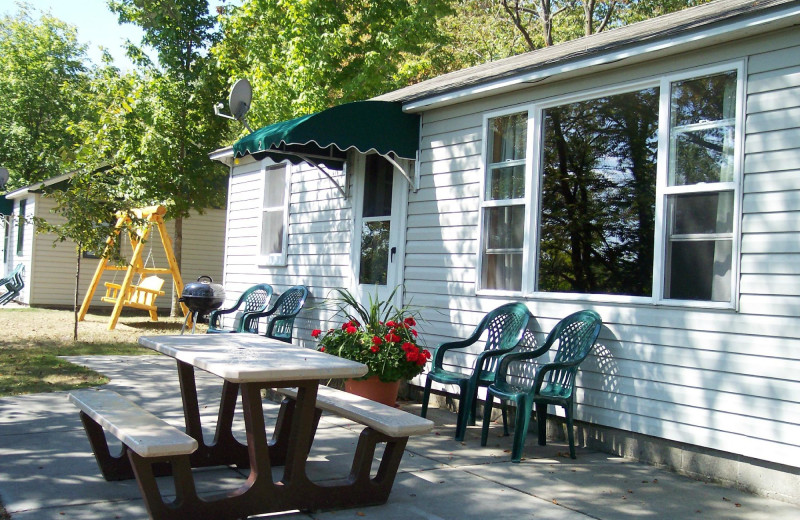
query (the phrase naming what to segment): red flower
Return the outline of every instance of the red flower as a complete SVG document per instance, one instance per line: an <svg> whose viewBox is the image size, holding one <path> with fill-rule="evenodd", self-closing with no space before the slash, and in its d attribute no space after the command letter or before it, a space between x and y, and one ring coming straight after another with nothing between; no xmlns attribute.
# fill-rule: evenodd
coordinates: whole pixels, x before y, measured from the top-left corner
<svg viewBox="0 0 800 520"><path fill-rule="evenodd" d="M357 328L355 326L348 324L345 330L346 333L349 334L354 334L357 332Z"/></svg>
<svg viewBox="0 0 800 520"><path fill-rule="evenodd" d="M418 336L418 334L416 330L415 329L411 329L411 333L416 337Z"/></svg>
<svg viewBox="0 0 800 520"><path fill-rule="evenodd" d="M378 345L377 344L370 347L370 351L373 353L375 353L379 352L380 349Z"/></svg>
<svg viewBox="0 0 800 520"><path fill-rule="evenodd" d="M314 329L311 334L312 337L316 338L320 335L322 331L319 329Z"/></svg>
<svg viewBox="0 0 800 520"><path fill-rule="evenodd" d="M406 353L413 352L419 352L418 347L412 343L408 342L404 342L406 343L403 343L402 348Z"/></svg>
<svg viewBox="0 0 800 520"><path fill-rule="evenodd" d="M409 326L415 326L416 324L416 322L414 318L412 317L406 317L403 323Z"/></svg>
<svg viewBox="0 0 800 520"><path fill-rule="evenodd" d="M319 350L321 352L325 352L325 347L323 346L324 347L320 347Z"/></svg>
<svg viewBox="0 0 800 520"><path fill-rule="evenodd" d="M419 356L418 352L415 352L411 351L406 353L406 360L410 362L417 362Z"/></svg>
<svg viewBox="0 0 800 520"><path fill-rule="evenodd" d="M426 357L420 354L417 359L416 361L417 365L422 366L426 364Z"/></svg>
<svg viewBox="0 0 800 520"><path fill-rule="evenodd" d="M382 344L383 342L381 338L377 336L373 336L372 341L373 345L378 346Z"/></svg>
<svg viewBox="0 0 800 520"><path fill-rule="evenodd" d="M387 343L396 343L401 341L401 338L392 332L390 332L384 337Z"/></svg>
<svg viewBox="0 0 800 520"><path fill-rule="evenodd" d="M427 349L423 349L421 353L424 358L427 359L431 359L431 354Z"/></svg>
<svg viewBox="0 0 800 520"><path fill-rule="evenodd" d="M386 326L391 328L394 327L395 327L399 324L391 320L386 322Z"/></svg>

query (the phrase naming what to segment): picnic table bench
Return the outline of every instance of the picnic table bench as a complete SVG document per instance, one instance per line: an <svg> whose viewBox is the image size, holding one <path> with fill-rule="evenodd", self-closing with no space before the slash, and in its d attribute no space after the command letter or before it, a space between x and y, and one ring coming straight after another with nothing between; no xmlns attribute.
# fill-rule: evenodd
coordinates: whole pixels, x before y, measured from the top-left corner
<svg viewBox="0 0 800 520"><path fill-rule="evenodd" d="M318 381L332 377L359 377L367 367L319 352L268 340L257 335L227 335L141 337L139 343L177 358L187 430L185 434L114 392L102 390L75 390L69 397L81 410L81 418L103 475L110 479L131 478L135 475L151 518L200 518L235 519L252 515L297 509L305 511L367 506L387 502L409 436L430 431L434 423L398 409L320 385ZM350 472L338 480L312 481L305 472L306 463L322 411L335 413L365 426L356 447ZM196 366L225 379L214 443L206 446L202 435L193 370ZM197 496L191 468L231 463L250 468L250 478L236 490L204 498ZM284 395L271 440L267 441L260 390L274 388ZM239 443L230 431L238 391L241 390L247 445ZM176 498L168 503L161 494L155 477L170 474L174 477ZM118 457L110 457L104 429L123 442L123 453ZM376 476L371 477L371 468L378 443L386 443ZM271 467L284 466L283 478L274 482Z"/></svg>

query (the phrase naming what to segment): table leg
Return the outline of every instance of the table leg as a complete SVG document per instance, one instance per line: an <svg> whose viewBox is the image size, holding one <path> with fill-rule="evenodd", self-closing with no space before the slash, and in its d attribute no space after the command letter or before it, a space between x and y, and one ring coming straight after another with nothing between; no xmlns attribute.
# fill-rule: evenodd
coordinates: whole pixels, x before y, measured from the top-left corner
<svg viewBox="0 0 800 520"><path fill-rule="evenodd" d="M235 464L239 467L248 467L248 458L247 447L235 439L232 433L232 424L240 385L226 381L223 385L214 442L206 445L203 434L193 365L177 361L186 429L186 433L198 442L198 449L192 455L191 459L192 467L199 467Z"/></svg>

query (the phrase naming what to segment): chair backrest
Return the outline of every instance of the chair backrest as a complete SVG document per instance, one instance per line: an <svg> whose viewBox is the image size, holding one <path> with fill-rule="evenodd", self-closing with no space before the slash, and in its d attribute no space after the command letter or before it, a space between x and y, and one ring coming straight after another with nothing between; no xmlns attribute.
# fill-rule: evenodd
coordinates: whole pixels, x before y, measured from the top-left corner
<svg viewBox="0 0 800 520"><path fill-rule="evenodd" d="M266 310L268 306L273 293L273 289L271 285L267 284L257 284L244 291L237 302L236 308L243 307L239 310L243 312L262 312Z"/></svg>
<svg viewBox="0 0 800 520"><path fill-rule="evenodd" d="M292 339L293 324L296 316L302 310L308 295L308 289L304 286L294 286L279 296L270 312L272 317L269 322L265 336L271 338L291 343Z"/></svg>
<svg viewBox="0 0 800 520"><path fill-rule="evenodd" d="M519 302L501 305L487 314L481 321L476 329L476 334L482 334L485 330L487 334L484 350L512 349L518 344L526 328L531 315L526 305ZM494 356L487 359L483 369L491 372L495 371L500 358Z"/></svg>
<svg viewBox="0 0 800 520"><path fill-rule="evenodd" d="M596 312L589 310L584 310L565 317L551 331L544 342L549 348L558 341L558 348L553 363L571 363L569 367L555 369L545 376L545 381L548 387L548 391L563 397L569 397L573 390L578 366L588 355L595 343L602 325L602 320Z"/></svg>
<svg viewBox="0 0 800 520"><path fill-rule="evenodd" d="M161 291L164 284L165 280L157 276L149 276L141 280L142 281L136 286L132 286L131 289L129 301L132 303L136 303L144 305L153 305L157 294L145 291L140 291L137 289L147 289L151 291Z"/></svg>

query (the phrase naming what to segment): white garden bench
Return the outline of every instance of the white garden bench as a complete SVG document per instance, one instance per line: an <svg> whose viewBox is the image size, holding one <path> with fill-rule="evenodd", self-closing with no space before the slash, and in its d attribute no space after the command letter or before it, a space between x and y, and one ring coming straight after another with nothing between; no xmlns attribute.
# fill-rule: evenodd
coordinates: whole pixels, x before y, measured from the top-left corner
<svg viewBox="0 0 800 520"><path fill-rule="evenodd" d="M104 477L108 480L120 480L133 478L131 467L126 455L128 449L145 458L184 457L188 463L188 456L198 448L197 441L177 428L167 423L114 391L103 389L86 389L71 392L68 399L81 410L81 418L90 440L91 446ZM124 451L118 456L111 456L103 431L109 432L122 442ZM168 474L170 469L164 468L159 474Z"/></svg>
<svg viewBox="0 0 800 520"><path fill-rule="evenodd" d="M396 438L406 438L410 436L430 432L435 424L431 421L398 409L349 393L326 386L319 386L316 405L318 409L329 412L371 428L389 437ZM277 392L295 400L297 393L295 388L279 388Z"/></svg>

